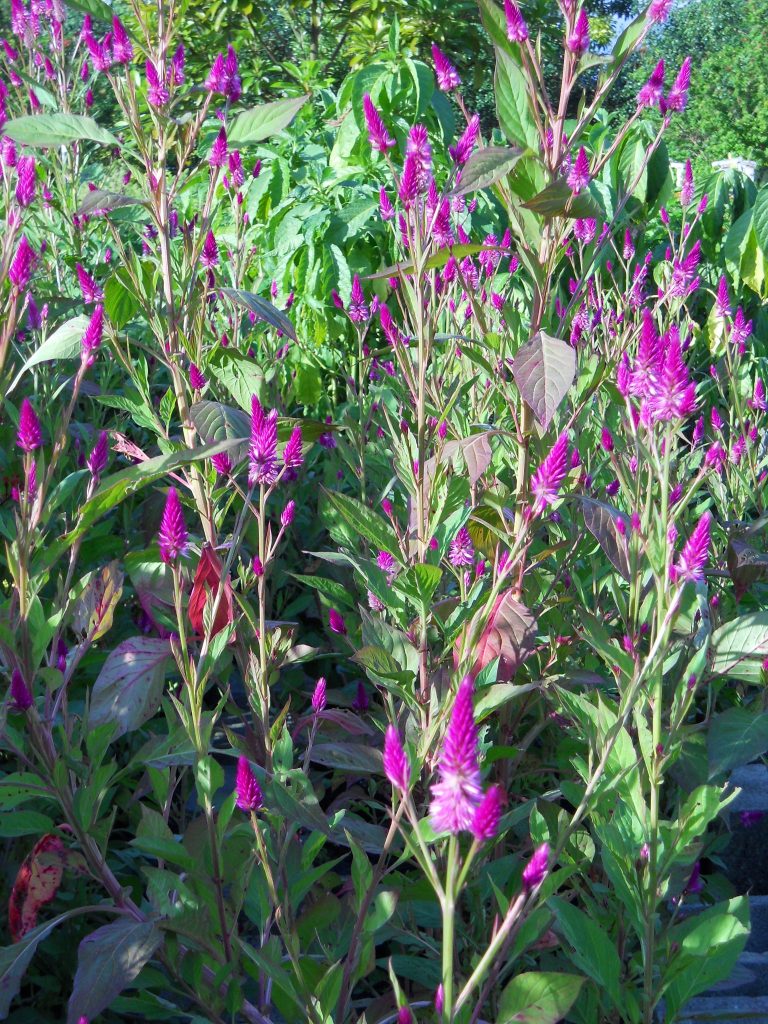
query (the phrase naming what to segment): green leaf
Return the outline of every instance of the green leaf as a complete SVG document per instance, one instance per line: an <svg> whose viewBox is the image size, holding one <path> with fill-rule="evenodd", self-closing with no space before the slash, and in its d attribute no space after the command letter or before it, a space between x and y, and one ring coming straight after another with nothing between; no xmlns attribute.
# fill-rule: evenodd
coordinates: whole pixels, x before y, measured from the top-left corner
<svg viewBox="0 0 768 1024"><path fill-rule="evenodd" d="M116 147L120 146L119 140L109 132L99 126L93 118L81 115L57 113L50 114L25 115L6 122L3 128L3 132L18 143L34 147L54 147L82 140L89 140Z"/></svg>
<svg viewBox="0 0 768 1024"><path fill-rule="evenodd" d="M757 195L753 209L753 226L757 241L764 254L768 255L768 185L760 189Z"/></svg>
<svg viewBox="0 0 768 1024"><path fill-rule="evenodd" d="M10 1006L20 989L22 979L40 943L61 923L72 916L72 912L67 912L35 928L14 944L0 949L0 1019L5 1019L9 1012Z"/></svg>
<svg viewBox="0 0 768 1024"><path fill-rule="evenodd" d="M619 980L622 970L621 962L615 947L604 929L578 908L559 897L550 897L549 906L555 913L559 927L567 941L573 948L570 952L570 957L574 964L597 983L603 989L617 1008L622 1009L622 994Z"/></svg>
<svg viewBox="0 0 768 1024"><path fill-rule="evenodd" d="M584 980L576 975L551 972L529 972L518 975L505 988L500 999L497 1024L556 1024L561 1021L576 1000Z"/></svg>
<svg viewBox="0 0 768 1024"><path fill-rule="evenodd" d="M734 707L711 717L707 737L707 746L710 777L718 775L734 767L748 763L758 756L768 751L768 715L745 707Z"/></svg>
<svg viewBox="0 0 768 1024"><path fill-rule="evenodd" d="M245 354L233 349L219 348L214 357L214 361L208 364L208 368L215 377L226 389L240 407L250 413L252 396L261 394L264 383L264 372L255 361Z"/></svg>
<svg viewBox="0 0 768 1024"><path fill-rule="evenodd" d="M525 208L546 218L561 216L575 219L588 217L599 218L601 214L601 208L596 199L587 191L583 191L575 196L565 179L560 178L552 182L532 198L522 204Z"/></svg>
<svg viewBox="0 0 768 1024"><path fill-rule="evenodd" d="M146 205L142 199L98 188L87 193L77 210L77 216L100 214L112 211L119 208L136 205Z"/></svg>
<svg viewBox="0 0 768 1024"><path fill-rule="evenodd" d="M139 297L135 294L129 271L124 267L120 267L108 277L104 287L104 309L107 316L117 329L121 329L135 317L141 307Z"/></svg>
<svg viewBox="0 0 768 1024"><path fill-rule="evenodd" d="M250 432L250 417L244 412L218 402L203 400L191 406L190 415L192 422L201 438L208 444L227 442L231 445L230 456L234 465L246 457Z"/></svg>
<svg viewBox="0 0 768 1024"><path fill-rule="evenodd" d="M172 653L168 639L144 636L136 636L121 642L108 656L94 684L91 694L89 722L91 726L112 722L116 723L113 739L138 728L151 718L159 706L165 678L165 663Z"/></svg>
<svg viewBox="0 0 768 1024"><path fill-rule="evenodd" d="M494 77L494 88L497 114L500 126L505 136L512 144L538 151L540 143L537 129L530 111L527 82L517 62L499 44L495 48L496 56L496 65Z"/></svg>
<svg viewBox="0 0 768 1024"><path fill-rule="evenodd" d="M326 491L325 494L328 501L338 515L352 527L354 531L371 542L377 550L384 550L399 558L399 546L397 538L391 527L379 516L356 499L331 491Z"/></svg>
<svg viewBox="0 0 768 1024"><path fill-rule="evenodd" d="M285 129L293 120L303 105L310 99L310 94L279 100L263 104L240 113L234 120L228 130L228 142L231 147L241 147L251 143L261 142Z"/></svg>
<svg viewBox="0 0 768 1024"><path fill-rule="evenodd" d="M102 0L67 0L67 7L78 10L106 23L111 24L114 13L113 7Z"/></svg>
<svg viewBox="0 0 768 1024"><path fill-rule="evenodd" d="M382 774L382 756L380 751L362 743L340 743L317 743L313 745L311 753L311 760L316 763L352 774L359 773Z"/></svg>
<svg viewBox="0 0 768 1024"><path fill-rule="evenodd" d="M136 921L129 917L123 917L96 930L82 940L78 948L78 965L68 1006L67 1024L77 1024L82 1016L91 1020L108 1007L121 991L133 982L163 942L163 934L152 921Z"/></svg>
<svg viewBox="0 0 768 1024"><path fill-rule="evenodd" d="M452 191L451 195L462 196L474 191L479 191L490 186L503 177L512 169L523 154L524 150L517 148L486 146L473 153L462 170L460 182Z"/></svg>
<svg viewBox="0 0 768 1024"><path fill-rule="evenodd" d="M293 324L283 312L279 310L270 302L255 293L229 288L223 288L222 293L228 297L231 301L246 308L255 314L258 319L266 322L294 341L298 340Z"/></svg>
<svg viewBox="0 0 768 1024"><path fill-rule="evenodd" d="M711 672L717 676L722 675L755 684L760 683L762 676L762 662L768 654L768 611L757 611L740 616L724 624L713 632L711 640L712 652Z"/></svg>
<svg viewBox="0 0 768 1024"><path fill-rule="evenodd" d="M442 576L442 570L437 566L426 564L417 564L410 567L403 573L399 575L393 585L394 589L412 602L415 608L427 615L431 607L435 593L440 583Z"/></svg>
<svg viewBox="0 0 768 1024"><path fill-rule="evenodd" d="M48 832L53 828L53 821L49 816L33 811L17 811L13 812L4 812L0 818L0 838L12 838L30 835L39 836Z"/></svg>
<svg viewBox="0 0 768 1024"><path fill-rule="evenodd" d="M576 357L574 348L560 339L539 331L533 338L519 349L513 359L513 375L522 396L531 408L540 425L546 430L560 404L572 385L576 372Z"/></svg>
<svg viewBox="0 0 768 1024"><path fill-rule="evenodd" d="M25 362L14 379L8 390L8 394L15 388L23 376L32 366L51 361L65 359L79 359L82 351L81 346L82 338L90 319L82 314L62 323Z"/></svg>

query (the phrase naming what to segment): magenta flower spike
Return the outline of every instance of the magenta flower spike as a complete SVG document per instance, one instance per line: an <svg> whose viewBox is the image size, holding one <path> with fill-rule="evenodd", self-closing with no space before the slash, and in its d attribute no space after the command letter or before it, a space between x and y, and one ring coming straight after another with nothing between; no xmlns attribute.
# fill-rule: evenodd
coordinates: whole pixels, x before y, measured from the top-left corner
<svg viewBox="0 0 768 1024"><path fill-rule="evenodd" d="M367 711L370 705L369 698L364 683L360 680L358 680L356 688L356 695L352 702L353 709L361 713Z"/></svg>
<svg viewBox="0 0 768 1024"><path fill-rule="evenodd" d="M290 500L286 505L281 515L281 524L285 529L294 521L296 504L294 500Z"/></svg>
<svg viewBox="0 0 768 1024"><path fill-rule="evenodd" d="M302 441L301 427L297 425L293 429L288 441L285 446L283 453L283 461L286 468L294 469L298 468L303 464Z"/></svg>
<svg viewBox="0 0 768 1024"><path fill-rule="evenodd" d="M497 833L504 799L503 790L498 786L493 785L487 790L475 811L470 830L476 842L481 843L494 838Z"/></svg>
<svg viewBox="0 0 768 1024"><path fill-rule="evenodd" d="M590 180L590 171L589 158L584 147L582 146L567 176L567 184L575 195L588 187Z"/></svg>
<svg viewBox="0 0 768 1024"><path fill-rule="evenodd" d="M573 31L568 36L566 42L567 49L575 55L580 56L589 49L590 39L589 20L586 9L582 7L576 20Z"/></svg>
<svg viewBox="0 0 768 1024"><path fill-rule="evenodd" d="M367 129L369 142L373 150L384 153L395 145L395 140L390 136L381 116L371 100L370 94L366 93L363 97L363 111Z"/></svg>
<svg viewBox="0 0 768 1024"><path fill-rule="evenodd" d="M106 431L101 431L97 440L87 460L87 466L94 480L98 480L102 474L107 465L109 456L109 450L108 435Z"/></svg>
<svg viewBox="0 0 768 1024"><path fill-rule="evenodd" d="M251 436L248 453L249 463L248 486L273 484L278 474L277 451L277 410L272 410L266 415L256 395L252 399L251 424Z"/></svg>
<svg viewBox="0 0 768 1024"><path fill-rule="evenodd" d="M10 695L13 703L18 710L25 711L32 707L33 703L33 699L30 691L23 677L18 669L14 669L12 673L10 688Z"/></svg>
<svg viewBox="0 0 768 1024"><path fill-rule="evenodd" d="M25 235L21 235L16 252L10 266L8 274L9 279L16 289L22 291L28 286L36 257L36 253L29 243Z"/></svg>
<svg viewBox="0 0 768 1024"><path fill-rule="evenodd" d="M104 307L100 304L95 307L81 340L81 348L83 356L88 360L92 360L96 351L98 350L102 342L104 326Z"/></svg>
<svg viewBox="0 0 768 1024"><path fill-rule="evenodd" d="M535 499L534 509L539 513L548 505L552 505L558 498L560 489L568 472L568 441L567 432L563 432L558 438L551 450L532 477L530 490Z"/></svg>
<svg viewBox="0 0 768 1024"><path fill-rule="evenodd" d="M404 793L408 791L410 779L410 766L397 729L390 725L386 730L383 754L383 765L385 774L393 787Z"/></svg>
<svg viewBox="0 0 768 1024"><path fill-rule="evenodd" d="M205 376L195 363L191 363L189 369L189 383L193 390L202 390L207 385L207 380Z"/></svg>
<svg viewBox="0 0 768 1024"><path fill-rule="evenodd" d="M667 20L670 10L672 6L673 0L652 0L647 13L648 20L653 23L662 23Z"/></svg>
<svg viewBox="0 0 768 1024"><path fill-rule="evenodd" d="M178 86L183 84L185 80L185 50L183 44L179 44L173 55L171 62L173 85Z"/></svg>
<svg viewBox="0 0 768 1024"><path fill-rule="evenodd" d="M263 804L263 797L259 784L247 758L241 755L238 759L236 779L236 804L239 809L247 813L258 810Z"/></svg>
<svg viewBox="0 0 768 1024"><path fill-rule="evenodd" d="M168 493L158 535L158 541L161 558L164 562L169 564L181 558L186 552L188 535L184 520L182 505L175 488L171 487Z"/></svg>
<svg viewBox="0 0 768 1024"><path fill-rule="evenodd" d="M162 107L169 101L169 92L167 88L160 78L157 70L155 66L151 61L147 60L145 64L145 71L147 83L147 98L150 105L157 107Z"/></svg>
<svg viewBox="0 0 768 1024"><path fill-rule="evenodd" d="M396 1024L414 1024L414 1020L411 1009L406 1005L400 1007L398 1011Z"/></svg>
<svg viewBox="0 0 768 1024"><path fill-rule="evenodd" d="M524 869L522 877L523 883L526 890L530 890L541 884L548 872L550 853L550 849L549 844L545 842L538 847L534 852L530 860Z"/></svg>
<svg viewBox="0 0 768 1024"><path fill-rule="evenodd" d="M731 309L727 278L722 274L718 284L715 306L715 312L717 317L724 320L731 315Z"/></svg>
<svg viewBox="0 0 768 1024"><path fill-rule="evenodd" d="M710 543L711 513L705 512L698 522L691 535L684 545L676 566L676 576L680 579L686 581L698 581L704 579L704 571L707 563Z"/></svg>
<svg viewBox="0 0 768 1024"><path fill-rule="evenodd" d="M258 579L264 575L264 568L263 564L261 560L258 556L254 555L251 563L251 567L254 574Z"/></svg>
<svg viewBox="0 0 768 1024"><path fill-rule="evenodd" d="M414 153L410 153L406 156L400 180L398 194L400 201L407 207L411 205L417 198L420 192L420 176L418 159Z"/></svg>
<svg viewBox="0 0 768 1024"><path fill-rule="evenodd" d="M766 389L762 379L758 377L755 381L752 399L748 403L752 409L765 412L768 408L768 401L766 395Z"/></svg>
<svg viewBox="0 0 768 1024"><path fill-rule="evenodd" d="M471 155L479 135L480 125L479 114L473 114L468 123L467 127L454 146L449 147L449 154L455 163L460 166L466 163Z"/></svg>
<svg viewBox="0 0 768 1024"><path fill-rule="evenodd" d="M228 476L232 469L232 464L227 452L217 454L210 459L217 473L222 476Z"/></svg>
<svg viewBox="0 0 768 1024"><path fill-rule="evenodd" d="M687 105L691 78L691 57L686 57L665 100L667 109L678 113L683 111Z"/></svg>
<svg viewBox="0 0 768 1024"><path fill-rule="evenodd" d="M395 210L385 188L382 185L379 195L380 200L379 207L381 219L385 221L391 220L395 215Z"/></svg>
<svg viewBox="0 0 768 1024"><path fill-rule="evenodd" d="M474 561L474 555L475 551L474 546L467 528L464 525L458 532L449 547L449 552L448 556L450 564L457 568L472 565Z"/></svg>
<svg viewBox="0 0 768 1024"><path fill-rule="evenodd" d="M98 303L104 299L103 291L98 285L95 280L83 267L80 263L76 263L76 272L84 304Z"/></svg>
<svg viewBox="0 0 768 1024"><path fill-rule="evenodd" d="M347 635L347 628L343 616L335 609L331 608L329 612L329 626L332 631L340 635Z"/></svg>
<svg viewBox="0 0 768 1024"><path fill-rule="evenodd" d="M325 677L320 677L317 681L312 695L311 704L314 713L317 714L325 709L327 705L327 685Z"/></svg>
<svg viewBox="0 0 768 1024"><path fill-rule="evenodd" d="M689 381L688 370L683 360L679 335L676 330L671 330L660 371L650 379L647 402L648 408L653 420L660 422L668 422L678 419L685 419L696 410L695 383Z"/></svg>
<svg viewBox="0 0 768 1024"><path fill-rule="evenodd" d="M114 62L126 65L130 63L133 58L133 48L132 43L122 23L115 15L112 21L112 58Z"/></svg>
<svg viewBox="0 0 768 1024"><path fill-rule="evenodd" d="M746 320L745 316L741 307L738 307L731 328L730 339L733 344L737 346L740 355L744 354L746 342L751 335L753 325L751 320Z"/></svg>
<svg viewBox="0 0 768 1024"><path fill-rule="evenodd" d="M478 757L478 738L473 712L473 681L468 675L459 685L446 732L438 766L439 781L431 786L430 820L435 831L455 834L471 829L476 809L482 798Z"/></svg>
<svg viewBox="0 0 768 1024"><path fill-rule="evenodd" d="M658 63L646 83L639 91L637 97L637 101L638 107L653 107L658 106L662 98L664 85L665 73L664 62L662 58Z"/></svg>
<svg viewBox="0 0 768 1024"><path fill-rule="evenodd" d="M461 80L455 68L450 62L443 52L433 43L431 48L438 88L442 91L449 92L456 88L461 84Z"/></svg>
<svg viewBox="0 0 768 1024"><path fill-rule="evenodd" d="M694 182L692 168L690 159L688 159L685 164L683 184L681 188L680 197L681 206L685 208L690 205L693 200L694 194Z"/></svg>
<svg viewBox="0 0 768 1024"><path fill-rule="evenodd" d="M22 207L28 207L34 200L36 188L36 163L33 156L24 156L19 158L16 166L17 178L15 193L16 202Z"/></svg>
<svg viewBox="0 0 768 1024"><path fill-rule="evenodd" d="M368 304L366 303L361 281L359 275L355 274L353 280L349 305L347 312L350 319L354 322L366 322L370 317L370 312Z"/></svg>
<svg viewBox="0 0 768 1024"><path fill-rule="evenodd" d="M208 230L202 250L200 260L201 265L207 269L211 269L219 264L219 252L215 237L212 231Z"/></svg>
<svg viewBox="0 0 768 1024"><path fill-rule="evenodd" d="M205 83L205 87L212 93L223 93L225 88L225 79L224 56L220 51L215 58L208 76Z"/></svg>
<svg viewBox="0 0 768 1024"><path fill-rule="evenodd" d="M504 0L504 7L506 19L507 34L507 38L511 41L519 43L525 42L529 37L527 25L517 4L511 0Z"/></svg>
<svg viewBox="0 0 768 1024"><path fill-rule="evenodd" d="M28 398L24 398L21 403L17 436L17 446L24 451L30 453L39 448L42 443L42 435L39 421L32 405Z"/></svg>
<svg viewBox="0 0 768 1024"><path fill-rule="evenodd" d="M216 168L224 166L227 161L228 147L226 130L222 125L211 147L208 160L210 166Z"/></svg>

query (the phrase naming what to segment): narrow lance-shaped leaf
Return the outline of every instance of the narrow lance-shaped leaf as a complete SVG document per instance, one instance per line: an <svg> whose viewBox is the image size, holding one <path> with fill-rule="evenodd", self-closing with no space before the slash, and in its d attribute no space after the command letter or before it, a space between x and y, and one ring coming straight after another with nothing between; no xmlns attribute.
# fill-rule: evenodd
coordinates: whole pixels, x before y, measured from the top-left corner
<svg viewBox="0 0 768 1024"><path fill-rule="evenodd" d="M228 141L231 146L241 146L262 141L278 133L287 127L310 97L307 93L306 95L279 100L263 104L241 113L234 119L228 132Z"/></svg>
<svg viewBox="0 0 768 1024"><path fill-rule="evenodd" d="M76 141L93 141L106 145L118 147L120 142L112 133L100 127L94 119L83 115L57 113L50 114L26 115L7 121L3 127L3 132L19 144L42 148L71 144Z"/></svg>

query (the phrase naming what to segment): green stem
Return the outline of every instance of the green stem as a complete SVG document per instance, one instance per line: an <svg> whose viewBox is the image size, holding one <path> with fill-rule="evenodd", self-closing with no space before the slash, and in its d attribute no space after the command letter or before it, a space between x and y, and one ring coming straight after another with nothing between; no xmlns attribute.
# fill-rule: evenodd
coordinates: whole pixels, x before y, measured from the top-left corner
<svg viewBox="0 0 768 1024"><path fill-rule="evenodd" d="M458 849L458 839L453 834L449 839L445 891L442 903L443 929L442 944L442 980L444 1001L443 1006L443 1023L448 1024L453 1020L453 981L454 959L455 927L456 875Z"/></svg>

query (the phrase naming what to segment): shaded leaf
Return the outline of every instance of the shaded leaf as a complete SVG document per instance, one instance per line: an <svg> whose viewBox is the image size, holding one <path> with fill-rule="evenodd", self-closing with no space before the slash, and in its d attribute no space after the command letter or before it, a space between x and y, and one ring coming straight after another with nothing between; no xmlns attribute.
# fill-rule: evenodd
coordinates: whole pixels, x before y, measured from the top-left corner
<svg viewBox="0 0 768 1024"><path fill-rule="evenodd" d="M48 147L64 145L81 140L89 140L112 146L119 147L119 141L114 135L99 126L93 118L81 115L57 113L49 114L25 115L5 122L3 132L18 143L34 147Z"/></svg>
<svg viewBox="0 0 768 1024"><path fill-rule="evenodd" d="M76 631L94 641L99 639L111 628L115 609L122 594L124 575L116 559L102 569L92 574L83 591L74 604L72 625Z"/></svg>
<svg viewBox="0 0 768 1024"><path fill-rule="evenodd" d="M266 322L294 341L298 341L294 326L287 316L270 302L255 293L229 288L225 288L221 291L234 303L242 306L255 314L256 318Z"/></svg>
<svg viewBox="0 0 768 1024"><path fill-rule="evenodd" d="M564 178L560 178L551 183L547 187L527 201L522 204L527 209L546 218L561 216L575 219L580 218L599 218L602 212L599 204L589 191L582 191L575 196Z"/></svg>
<svg viewBox="0 0 768 1024"><path fill-rule="evenodd" d="M278 100L256 106L237 115L228 129L228 142L231 147L241 147L250 143L260 142L284 130L292 121L304 104L310 99L310 94Z"/></svg>
<svg viewBox="0 0 768 1024"><path fill-rule="evenodd" d="M768 577L768 553L761 552L744 541L739 539L731 539L728 544L727 555L728 570L734 583L736 598L740 599L748 590L752 584Z"/></svg>
<svg viewBox="0 0 768 1024"><path fill-rule="evenodd" d="M16 943L35 928L40 909L53 900L60 886L67 857L67 852L61 839L52 833L40 838L23 862L18 871L11 893L8 913L10 935Z"/></svg>
<svg viewBox="0 0 768 1024"><path fill-rule="evenodd" d="M154 714L160 702L165 674L165 663L171 654L170 640L161 638L137 636L123 641L108 656L92 688L89 721L92 726L112 722L116 724L115 737L119 736L138 728Z"/></svg>
<svg viewBox="0 0 768 1024"><path fill-rule="evenodd" d="M78 948L78 965L68 1006L67 1024L77 1024L81 1017L93 1019L111 1004L121 991L133 982L163 942L163 934L152 921L136 921L128 917L121 918L96 930L83 939Z"/></svg>
<svg viewBox="0 0 768 1024"><path fill-rule="evenodd" d="M78 208L77 215L97 215L101 213L106 213L118 208L136 205L145 205L140 198L97 188L88 192L86 196Z"/></svg>
<svg viewBox="0 0 768 1024"><path fill-rule="evenodd" d="M521 157L523 150L516 147L512 148L508 147L487 146L475 151L462 169L460 181L450 193L454 196L462 196L474 191L478 191L488 187L505 176L514 166Z"/></svg>
<svg viewBox="0 0 768 1024"><path fill-rule="evenodd" d="M28 933L21 941L0 949L0 1020L7 1017L11 1003L18 993L25 972L34 955L39 944L52 932L55 927L71 916L71 911L59 916Z"/></svg>
<svg viewBox="0 0 768 1024"><path fill-rule="evenodd" d="M380 751L370 746L359 743L315 743L312 748L311 758L313 762L348 772L359 772L375 774L380 774L382 770L382 756Z"/></svg>
<svg viewBox="0 0 768 1024"><path fill-rule="evenodd" d="M399 558L399 545L394 531L385 520L356 499L346 496L334 491L325 491L325 497L335 512L358 533L369 541L376 549L386 551Z"/></svg>
<svg viewBox="0 0 768 1024"><path fill-rule="evenodd" d="M208 444L227 441L232 443L228 453L234 465L246 458L250 433L250 418L245 412L215 401L204 400L191 405L190 418L201 439Z"/></svg>
<svg viewBox="0 0 768 1024"><path fill-rule="evenodd" d="M710 718L707 736L707 748L710 776L714 776L740 765L744 765L768 751L768 715L757 713L748 707L733 707Z"/></svg>
<svg viewBox="0 0 768 1024"><path fill-rule="evenodd" d="M598 542L610 561L624 579L630 580L629 554L626 536L629 526L629 519L613 507L589 497L578 497L578 501L581 508L586 526ZM625 531L623 535L618 527L619 522L624 523Z"/></svg>
<svg viewBox="0 0 768 1024"><path fill-rule="evenodd" d="M754 684L760 683L762 678L762 663L768 654L768 611L756 611L736 618L722 625L713 632L711 639L712 660L711 671L716 675L724 675Z"/></svg>
<svg viewBox="0 0 768 1024"><path fill-rule="evenodd" d="M576 354L574 349L564 341L540 331L528 342L519 349L513 360L513 375L521 394L533 411L536 418L544 429L548 427L556 410L572 385L576 372Z"/></svg>
<svg viewBox="0 0 768 1024"><path fill-rule="evenodd" d="M476 676L495 659L499 659L497 678L499 682L510 682L518 668L534 651L537 626L536 619L530 611L514 597L512 590L506 590L498 596L473 652L475 660L470 674ZM476 625L476 618L469 625L469 635L473 636ZM457 642L456 659L459 655L462 636Z"/></svg>
<svg viewBox="0 0 768 1024"><path fill-rule="evenodd" d="M549 906L555 913L560 930L573 948L570 955L575 965L597 983L600 988L604 990L616 1007L622 1008L622 994L620 982L621 972L621 963L615 947L609 936L601 926L581 910L559 897L550 897Z"/></svg>

